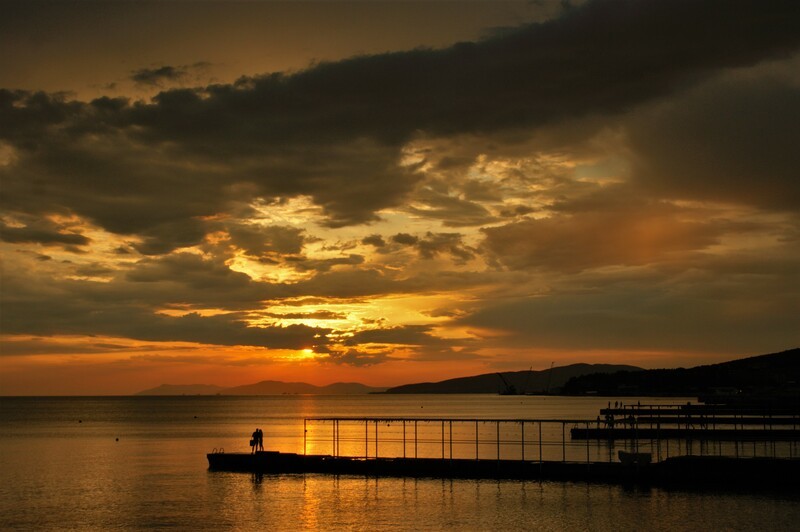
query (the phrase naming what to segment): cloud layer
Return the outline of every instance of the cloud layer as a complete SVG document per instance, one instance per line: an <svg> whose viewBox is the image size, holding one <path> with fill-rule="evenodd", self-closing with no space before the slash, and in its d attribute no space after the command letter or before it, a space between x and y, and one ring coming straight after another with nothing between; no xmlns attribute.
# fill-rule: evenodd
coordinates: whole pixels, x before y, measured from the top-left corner
<svg viewBox="0 0 800 532"><path fill-rule="evenodd" d="M548 21L495 30L475 41L319 62L299 71L244 76L234 82L191 87L193 72L215 68L204 57L184 64L143 66L130 71L134 83L163 89L149 100L106 96L85 103L63 94L0 88L0 238L4 256L3 335L52 337L93 335L162 343L177 342L283 350L313 349L322 363L367 367L406 361L502 361L527 349L618 349L704 351L781 349L797 340L797 243L800 233L796 145L800 144L800 13L793 1L597 1L567 9Z"/></svg>

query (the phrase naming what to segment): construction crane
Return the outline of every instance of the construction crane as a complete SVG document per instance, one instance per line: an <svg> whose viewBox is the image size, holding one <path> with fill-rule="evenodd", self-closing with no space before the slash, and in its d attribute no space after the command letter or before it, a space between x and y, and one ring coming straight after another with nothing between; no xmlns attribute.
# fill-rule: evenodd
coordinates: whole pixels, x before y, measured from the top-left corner
<svg viewBox="0 0 800 532"><path fill-rule="evenodd" d="M551 365L549 370L548 373L547 387L546 388L545 395L549 395L550 386L552 377L552 373L554 362L551 362Z"/></svg>
<svg viewBox="0 0 800 532"><path fill-rule="evenodd" d="M505 387L504 390L500 391L500 395L519 395L514 385L509 383L502 374L498 372L497 374L501 379Z"/></svg>

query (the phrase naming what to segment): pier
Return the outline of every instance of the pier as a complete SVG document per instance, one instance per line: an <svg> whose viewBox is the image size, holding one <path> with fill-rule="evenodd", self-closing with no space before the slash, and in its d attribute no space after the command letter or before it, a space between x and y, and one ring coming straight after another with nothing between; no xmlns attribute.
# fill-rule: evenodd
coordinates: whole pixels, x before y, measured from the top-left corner
<svg viewBox="0 0 800 532"><path fill-rule="evenodd" d="M305 418L303 425L302 452L292 453L281 452L229 453L216 449L207 455L210 471L244 471L261 474L306 473L344 475L496 479L555 480L650 484L735 485L752 487L787 486L797 489L800 470L799 433L794 415L779 417L768 430L748 419L731 428L720 412L711 424L686 426L685 412L680 407L657 409L642 407L636 410L623 408L628 426L608 425L605 421L564 419L488 419L339 417ZM604 409L604 416L617 417Z"/></svg>

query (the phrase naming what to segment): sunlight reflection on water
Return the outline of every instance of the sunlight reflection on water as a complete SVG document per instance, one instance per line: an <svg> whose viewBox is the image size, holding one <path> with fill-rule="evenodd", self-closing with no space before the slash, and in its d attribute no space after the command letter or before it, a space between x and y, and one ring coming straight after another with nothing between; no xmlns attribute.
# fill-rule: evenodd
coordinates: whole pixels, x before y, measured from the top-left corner
<svg viewBox="0 0 800 532"><path fill-rule="evenodd" d="M216 446L232 451L247 451L247 438L257 425L265 430L267 448L301 452L303 416L420 416L420 410L431 416L494 417L593 417L604 401L567 398L508 398L492 396L326 397L283 396L251 398L205 397L153 398L0 398L0 459L3 463L0 490L0 529L70 529L85 530L174 528L212 530L320 530L428 530L435 529L484 530L594 530L686 529L703 530L791 529L800 519L800 507L795 494L719 493L625 488L613 485L572 483L373 478L314 475L255 476L251 474L208 472L205 454Z"/></svg>

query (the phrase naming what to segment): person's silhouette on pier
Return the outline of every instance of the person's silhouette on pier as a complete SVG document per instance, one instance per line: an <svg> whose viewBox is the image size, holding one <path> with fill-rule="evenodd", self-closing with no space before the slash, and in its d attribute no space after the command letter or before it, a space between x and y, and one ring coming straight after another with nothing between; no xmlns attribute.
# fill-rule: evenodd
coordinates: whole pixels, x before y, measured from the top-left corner
<svg viewBox="0 0 800 532"><path fill-rule="evenodd" d="M258 441L259 430L258 428L252 433L250 442L251 450L251 454L255 453L257 449Z"/></svg>
<svg viewBox="0 0 800 532"><path fill-rule="evenodd" d="M259 428L258 427L256 431L257 435L257 449L260 451L264 451L263 442L263 431Z"/></svg>

